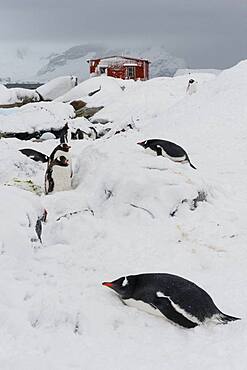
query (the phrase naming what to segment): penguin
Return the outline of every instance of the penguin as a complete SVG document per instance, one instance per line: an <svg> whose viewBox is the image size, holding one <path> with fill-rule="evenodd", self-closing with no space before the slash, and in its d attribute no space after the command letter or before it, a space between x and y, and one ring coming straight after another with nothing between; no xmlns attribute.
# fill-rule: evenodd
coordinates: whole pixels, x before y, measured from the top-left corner
<svg viewBox="0 0 247 370"><path fill-rule="evenodd" d="M160 315L175 324L185 328L193 328L201 324L211 321L216 323L225 324L231 321L240 320L240 318L227 315L221 312L216 306L209 294L192 282L179 276L166 273L146 273L144 274L125 276L111 282L103 282L102 285L113 289L120 297L123 302L127 305L138 307L138 303L149 312Z"/></svg>
<svg viewBox="0 0 247 370"><path fill-rule="evenodd" d="M197 86L198 82L193 79L190 79L186 89L186 94L187 92L190 96L191 95L197 91Z"/></svg>
<svg viewBox="0 0 247 370"><path fill-rule="evenodd" d="M66 143L61 143L57 146L56 146L50 155L48 163L48 166L55 159L62 156L66 158L68 161L69 162L70 176L71 177L73 176L72 165L72 160L69 151L71 147Z"/></svg>
<svg viewBox="0 0 247 370"><path fill-rule="evenodd" d="M173 161L183 163L189 163L189 164L193 169L197 168L191 163L189 158L188 155L183 148L176 144L172 142L161 139L150 139L142 142L138 142L137 144L142 146L144 149L148 149L152 151L152 154L154 154L158 156L163 156L168 158L172 160Z"/></svg>
<svg viewBox="0 0 247 370"><path fill-rule="evenodd" d="M95 140L99 137L97 132L95 128L93 127L88 127L91 129L91 133L90 131L89 137L93 140Z"/></svg>
<svg viewBox="0 0 247 370"><path fill-rule="evenodd" d="M58 157L63 156L67 157L69 152L69 149L72 147L65 143L60 143L60 144L56 146L50 155L49 160L49 161L53 161L54 159Z"/></svg>
<svg viewBox="0 0 247 370"><path fill-rule="evenodd" d="M50 192L57 191L62 191L71 189L71 179L68 159L64 156L59 156L61 157L57 157L48 163L48 166L45 175L45 194L52 193Z"/></svg>
<svg viewBox="0 0 247 370"><path fill-rule="evenodd" d="M60 144L67 143L68 143L68 138L69 126L67 122L60 131L59 135L60 139Z"/></svg>

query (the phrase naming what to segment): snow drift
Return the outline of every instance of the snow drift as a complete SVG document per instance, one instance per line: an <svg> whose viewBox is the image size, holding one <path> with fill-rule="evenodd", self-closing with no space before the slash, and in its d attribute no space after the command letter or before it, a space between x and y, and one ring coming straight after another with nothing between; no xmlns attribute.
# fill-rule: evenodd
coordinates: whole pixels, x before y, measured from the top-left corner
<svg viewBox="0 0 247 370"><path fill-rule="evenodd" d="M6 227L5 237L13 251L25 242L29 259L19 259L17 264L13 254L1 254L2 265L0 290L2 299L0 303L2 328L1 333L4 353L0 359L0 367L4 369L68 369L84 367L89 370L106 369L145 369L166 367L173 369L245 369L246 355L244 336L247 332L246 317L247 298L244 293L246 284L246 216L247 188L246 163L247 140L246 129L247 113L245 99L247 92L247 60L234 67L217 75L197 74L198 91L190 96L186 94L188 76L156 79L128 86L125 90L109 87L116 99L111 103L107 92L100 91L107 104L97 115L116 124L127 121L132 117L136 124L133 129L96 140L73 141L71 150L74 173L72 190L39 197L39 201L48 212L48 219L43 234L43 246L33 249L29 243L30 237L28 225L20 226L19 216L12 222L12 229ZM126 306L112 293L103 289L100 282L113 280L119 277L144 272L167 272L179 275L193 281L206 290L224 312L241 317L241 321L223 326L203 326L187 331L172 325L167 321ZM14 177L31 179L37 186L43 187L45 166L17 153L21 143L14 139L0 139L0 180L2 184L11 181ZM197 171L184 164L174 163L167 158L150 156L135 143L150 138L163 138L181 145L188 154ZM57 144L58 140L50 140L40 143L29 143L31 147L48 155ZM31 211L29 204L18 202L21 215ZM191 207L200 190L206 194L205 200L197 202L196 207ZM18 244L20 229L25 234ZM10 238L13 228L19 231Z"/></svg>

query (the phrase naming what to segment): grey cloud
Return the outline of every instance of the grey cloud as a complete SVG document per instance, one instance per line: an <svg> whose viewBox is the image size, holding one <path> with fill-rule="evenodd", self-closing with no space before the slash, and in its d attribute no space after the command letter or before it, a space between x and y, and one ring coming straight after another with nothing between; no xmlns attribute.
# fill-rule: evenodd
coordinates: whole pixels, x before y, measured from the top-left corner
<svg viewBox="0 0 247 370"><path fill-rule="evenodd" d="M113 43L120 45L147 43L152 44L162 44L167 46L168 51L187 60L192 67L214 67L223 68L231 65L242 59L247 58L246 43L245 39L247 31L247 0L156 0L148 2L137 0L128 0L124 2L109 0L96 0L88 2L80 0L62 0L58 1L52 0L35 1L27 0L20 1L14 0L5 1L0 0L1 19L0 26L0 40L12 42L47 42L75 44L94 41Z"/></svg>

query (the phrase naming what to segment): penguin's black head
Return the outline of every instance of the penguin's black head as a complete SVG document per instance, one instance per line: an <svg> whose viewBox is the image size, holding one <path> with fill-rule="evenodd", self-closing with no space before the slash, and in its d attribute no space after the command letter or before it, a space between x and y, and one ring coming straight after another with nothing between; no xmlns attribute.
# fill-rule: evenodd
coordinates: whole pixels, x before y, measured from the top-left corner
<svg viewBox="0 0 247 370"><path fill-rule="evenodd" d="M126 277L122 277L114 281L110 282L103 282L102 285L105 286L106 286L112 289L118 294L119 294L121 298L126 299L131 298L135 287L135 277L133 276L124 276Z"/></svg>
<svg viewBox="0 0 247 370"><path fill-rule="evenodd" d="M63 143L61 144L57 147L57 149L65 152L69 152L69 149L72 147L70 146L66 143Z"/></svg>
<svg viewBox="0 0 247 370"><path fill-rule="evenodd" d="M63 156L59 156L61 157L57 157L52 163L52 165L56 165L64 167L67 167L69 164L69 162L67 158Z"/></svg>
<svg viewBox="0 0 247 370"><path fill-rule="evenodd" d="M195 80L194 79L190 79L189 82L191 84L195 82Z"/></svg>
<svg viewBox="0 0 247 370"><path fill-rule="evenodd" d="M137 144L142 146L143 148L147 148L148 146L148 140L146 140L142 142L138 142Z"/></svg>

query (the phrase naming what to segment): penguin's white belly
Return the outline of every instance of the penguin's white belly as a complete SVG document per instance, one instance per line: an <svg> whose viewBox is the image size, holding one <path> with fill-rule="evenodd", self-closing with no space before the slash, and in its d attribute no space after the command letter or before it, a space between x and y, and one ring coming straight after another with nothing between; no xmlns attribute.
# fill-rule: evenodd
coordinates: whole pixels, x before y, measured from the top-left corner
<svg viewBox="0 0 247 370"><path fill-rule="evenodd" d="M145 153L146 153L150 155L157 156L157 155L156 151L149 148L147 148L145 149Z"/></svg>
<svg viewBox="0 0 247 370"><path fill-rule="evenodd" d="M127 299L123 300L124 303L130 307L133 307L150 314L160 317L164 318L165 316L158 310L160 309L156 309L150 305L140 300L136 300L131 298L129 299Z"/></svg>
<svg viewBox="0 0 247 370"><path fill-rule="evenodd" d="M64 156L69 162L70 175L72 176L72 160L71 156L69 152L66 152L59 150L55 153L54 159L58 158L62 156Z"/></svg>
<svg viewBox="0 0 247 370"><path fill-rule="evenodd" d="M190 96L191 95L197 92L197 84L195 83L191 83L193 84L189 84L187 88L187 92Z"/></svg>
<svg viewBox="0 0 247 370"><path fill-rule="evenodd" d="M70 167L54 166L52 173L52 177L54 182L54 187L53 191L59 191L70 190L71 188L71 176Z"/></svg>

